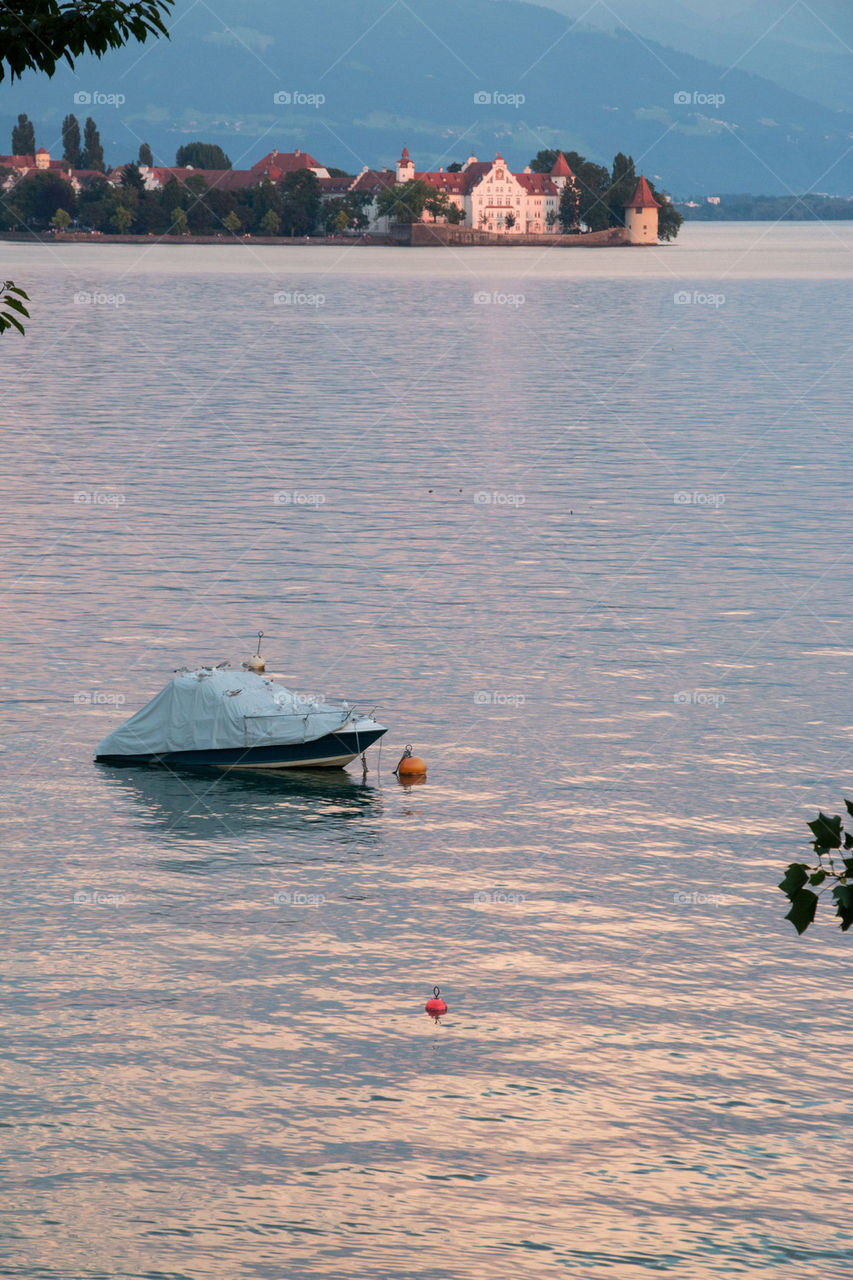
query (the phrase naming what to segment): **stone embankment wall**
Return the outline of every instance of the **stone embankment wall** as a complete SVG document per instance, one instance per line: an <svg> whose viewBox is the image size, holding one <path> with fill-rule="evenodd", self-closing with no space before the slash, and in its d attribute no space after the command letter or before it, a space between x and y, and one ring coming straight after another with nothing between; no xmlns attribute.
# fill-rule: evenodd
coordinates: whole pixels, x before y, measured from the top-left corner
<svg viewBox="0 0 853 1280"><path fill-rule="evenodd" d="M502 234L482 231L460 225L419 223L412 225L397 225L390 229L397 243L416 247L441 245L472 246L488 245L505 247L518 246L531 246L592 247L624 245L628 243L625 228L621 227L577 235L557 234Z"/></svg>

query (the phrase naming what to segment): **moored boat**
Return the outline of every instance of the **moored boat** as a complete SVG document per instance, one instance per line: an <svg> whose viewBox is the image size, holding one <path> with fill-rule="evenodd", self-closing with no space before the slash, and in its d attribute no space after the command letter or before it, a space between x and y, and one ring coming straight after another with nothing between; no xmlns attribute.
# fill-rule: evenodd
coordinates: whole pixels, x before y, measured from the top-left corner
<svg viewBox="0 0 853 1280"><path fill-rule="evenodd" d="M345 766L383 736L387 729L356 707L296 693L262 674L262 659L253 670L231 671L226 664L177 673L161 692L96 747L95 762L114 765L145 764L192 768L243 769L283 769Z"/></svg>

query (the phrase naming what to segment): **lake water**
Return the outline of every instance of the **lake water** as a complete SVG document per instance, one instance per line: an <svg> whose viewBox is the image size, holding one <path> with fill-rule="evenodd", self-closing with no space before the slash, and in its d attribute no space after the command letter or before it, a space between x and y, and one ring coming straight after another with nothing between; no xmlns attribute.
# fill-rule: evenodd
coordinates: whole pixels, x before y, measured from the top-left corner
<svg viewBox="0 0 853 1280"><path fill-rule="evenodd" d="M853 796L849 542L853 224L693 226L660 250L504 250L2 245L3 269L32 296L27 339L4 335L4 916L4 1275L34 1278L468 1278L841 1277L850 1273L850 940L822 903L815 927L797 940L776 885L785 863L807 852L805 821ZM297 689L360 699L390 727L368 770L257 781L94 766L94 744L162 687L177 666L246 658L262 629L268 668ZM406 741L430 764L424 785L401 787L392 772ZM436 983L450 1006L438 1025L422 1009Z"/></svg>

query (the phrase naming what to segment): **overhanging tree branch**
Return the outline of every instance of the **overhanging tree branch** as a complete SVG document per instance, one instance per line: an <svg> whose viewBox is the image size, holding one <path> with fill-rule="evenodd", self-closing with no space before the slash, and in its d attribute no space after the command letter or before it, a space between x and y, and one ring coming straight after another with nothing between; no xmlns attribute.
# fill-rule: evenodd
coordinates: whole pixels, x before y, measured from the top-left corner
<svg viewBox="0 0 853 1280"><path fill-rule="evenodd" d="M24 0L16 4L0 3L0 80L20 78L27 70L37 70L52 76L62 58L73 68L75 58L87 53L100 57L109 50L119 48L133 40L144 42L150 35L169 36L164 21L175 0L80 0L76 3L63 3L58 0Z"/></svg>

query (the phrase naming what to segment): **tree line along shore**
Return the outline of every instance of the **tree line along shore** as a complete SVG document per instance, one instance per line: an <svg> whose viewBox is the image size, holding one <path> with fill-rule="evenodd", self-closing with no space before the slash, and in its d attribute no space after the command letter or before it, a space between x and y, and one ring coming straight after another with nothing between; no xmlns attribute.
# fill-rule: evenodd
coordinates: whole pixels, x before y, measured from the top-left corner
<svg viewBox="0 0 853 1280"><path fill-rule="evenodd" d="M298 239L367 234L383 239L392 224L437 223L463 225L467 215L447 194L455 176L465 172L472 160L453 162L444 170L401 180L401 170L365 170L359 176L318 164L309 154L273 152L249 171L233 171L229 157L215 144L191 141L178 149L174 166L157 167L149 146L143 142L134 161L107 169L96 123L90 116L83 125L71 114L63 122L63 156L54 161L44 147L37 149L33 123L22 113L12 133L12 155L0 157L0 234L42 235L46 233L133 237L254 237ZM542 149L523 172L549 181L559 158L571 178L553 191L546 232L579 235L625 226L625 206L638 184L632 157L618 153L609 169L571 150ZM648 185L659 206L659 238L673 239L684 219L665 194ZM496 228L506 233L525 231L509 206ZM480 224L472 230L496 230Z"/></svg>

